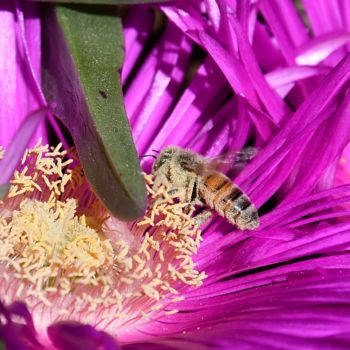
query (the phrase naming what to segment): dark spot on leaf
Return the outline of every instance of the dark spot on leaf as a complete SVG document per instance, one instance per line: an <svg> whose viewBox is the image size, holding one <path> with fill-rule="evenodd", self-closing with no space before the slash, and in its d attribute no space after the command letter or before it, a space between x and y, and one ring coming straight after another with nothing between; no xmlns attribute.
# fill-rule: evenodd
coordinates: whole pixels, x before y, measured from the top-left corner
<svg viewBox="0 0 350 350"><path fill-rule="evenodd" d="M102 98L106 99L108 96L106 92L102 90L99 90L99 92Z"/></svg>

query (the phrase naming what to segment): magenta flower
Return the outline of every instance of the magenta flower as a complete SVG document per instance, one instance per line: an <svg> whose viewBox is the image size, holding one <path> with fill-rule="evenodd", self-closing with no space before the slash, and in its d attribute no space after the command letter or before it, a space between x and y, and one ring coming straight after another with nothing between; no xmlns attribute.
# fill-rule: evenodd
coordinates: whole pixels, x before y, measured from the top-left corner
<svg viewBox="0 0 350 350"><path fill-rule="evenodd" d="M2 277L0 284L1 306L0 337L9 349L295 349L347 349L350 345L350 256L348 135L350 127L349 106L349 7L346 2L304 0L299 12L292 1L219 1L182 1L160 8L166 17L165 28L159 31L157 41L152 38L155 9L147 6L130 8L124 20L126 58L122 73L126 108L139 154L144 155L171 145L186 147L207 156L222 154L249 146L257 147L258 153L234 179L259 209L261 225L256 231L240 231L218 216L203 226L201 234L177 205L161 209L152 198L152 177L145 176L151 193L147 215L137 223L124 223L111 216L91 191L75 155L68 161L65 149L36 146L18 167L8 197L4 199L0 232L3 244L0 250ZM0 42L1 54L13 57L1 67L6 92L0 118L4 124L1 142L7 147L25 117L46 106L39 86L40 64L38 35L40 23L32 5L24 10L10 3L1 9L5 36L14 46ZM152 158L142 158L143 169L150 173ZM12 164L23 158L21 152L16 151ZM20 135L29 134L29 128L21 128ZM47 139L44 126L37 132Z"/></svg>

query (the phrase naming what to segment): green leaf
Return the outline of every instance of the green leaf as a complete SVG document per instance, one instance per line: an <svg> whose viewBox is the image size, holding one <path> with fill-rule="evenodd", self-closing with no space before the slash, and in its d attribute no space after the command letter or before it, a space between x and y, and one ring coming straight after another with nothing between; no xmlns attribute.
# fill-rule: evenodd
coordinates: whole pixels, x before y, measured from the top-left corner
<svg viewBox="0 0 350 350"><path fill-rule="evenodd" d="M156 3L162 3L171 2L175 0L30 0L33 1L49 2L60 3L75 3L96 4L101 4L99 5L106 4L113 4L117 5L126 4L135 4Z"/></svg>
<svg viewBox="0 0 350 350"><path fill-rule="evenodd" d="M123 60L123 47L121 21L117 15L115 7L104 6L58 5L49 9L43 16L43 43L44 87L47 98L57 103L57 108L55 112L70 131L78 151L86 175L94 190L112 213L122 219L132 220L143 215L146 205L146 191L128 121L124 109L120 78L120 70Z"/></svg>

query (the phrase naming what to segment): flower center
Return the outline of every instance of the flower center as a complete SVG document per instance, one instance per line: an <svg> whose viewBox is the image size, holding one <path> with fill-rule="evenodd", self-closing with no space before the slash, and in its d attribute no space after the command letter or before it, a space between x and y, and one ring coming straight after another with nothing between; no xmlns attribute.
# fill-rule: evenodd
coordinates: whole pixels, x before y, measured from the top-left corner
<svg viewBox="0 0 350 350"><path fill-rule="evenodd" d="M188 205L168 196L166 189L162 188L156 193L152 190L153 180L152 175L145 175L149 196L149 206L144 218L136 222L124 223L111 216L91 190L85 178L80 164L74 152L62 151L60 145L54 149L39 144L26 152L20 168L15 174L8 194L0 208L0 236L2 241L0 256L2 277L0 287L7 303L19 299L25 300L33 312L34 320L45 328L51 322L66 319L73 319L93 324L118 333L119 339L148 320L177 312L173 304L182 299L180 295L184 288L199 287L206 276L204 272L197 271L192 258L199 248L201 240L200 231L192 217L194 209Z"/></svg>

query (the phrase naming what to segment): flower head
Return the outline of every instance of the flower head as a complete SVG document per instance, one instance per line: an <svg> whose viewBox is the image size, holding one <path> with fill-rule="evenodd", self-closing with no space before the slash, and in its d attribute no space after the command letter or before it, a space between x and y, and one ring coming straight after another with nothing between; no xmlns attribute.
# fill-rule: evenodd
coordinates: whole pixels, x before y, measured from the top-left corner
<svg viewBox="0 0 350 350"><path fill-rule="evenodd" d="M217 216L199 230L193 219L193 210L163 189L158 192L154 189L149 158L142 161L149 193L149 209L139 222L122 223L110 215L90 189L74 152L38 145L28 152L13 179L8 197L2 204L2 238L5 243L1 249L3 276L1 286L8 299L5 308L2 304L1 333L7 344L30 344L31 348L43 346L62 348L118 348L117 341L123 349L165 349L348 348L350 339L349 230L348 139L349 121L349 64L346 4L303 0L303 11L299 12L292 2L264 1L219 1L183 1L160 7L167 18L157 40L150 40L155 11L149 7L132 7L125 19L126 61L122 74L125 90L125 103L139 154L151 154L170 145L184 146L207 157L251 146L260 151L233 179L260 210L260 228L252 231L240 231ZM17 298L24 299L28 306L14 302Z"/></svg>

